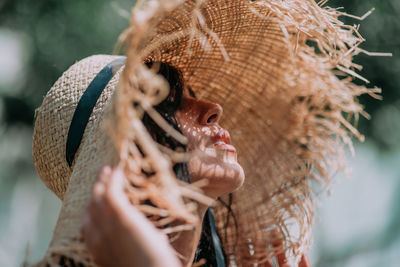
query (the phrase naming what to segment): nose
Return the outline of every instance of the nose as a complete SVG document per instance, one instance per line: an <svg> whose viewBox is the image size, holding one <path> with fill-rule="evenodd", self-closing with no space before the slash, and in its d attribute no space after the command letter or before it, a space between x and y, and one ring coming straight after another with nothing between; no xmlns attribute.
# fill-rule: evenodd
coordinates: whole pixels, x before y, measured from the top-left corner
<svg viewBox="0 0 400 267"><path fill-rule="evenodd" d="M198 113L198 121L200 125L210 125L218 123L222 115L223 111L222 107L219 104L200 100L192 98L191 99L192 105L191 105L193 110Z"/></svg>
<svg viewBox="0 0 400 267"><path fill-rule="evenodd" d="M222 115L223 111L222 107L219 104L215 103L208 102L204 102L205 107L204 110L203 114L200 115L199 120L200 124L205 125L210 125L218 123Z"/></svg>

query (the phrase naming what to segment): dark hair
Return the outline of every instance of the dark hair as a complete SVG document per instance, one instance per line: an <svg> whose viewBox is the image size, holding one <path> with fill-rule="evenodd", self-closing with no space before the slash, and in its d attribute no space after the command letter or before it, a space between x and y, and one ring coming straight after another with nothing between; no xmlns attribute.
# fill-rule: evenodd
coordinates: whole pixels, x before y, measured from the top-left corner
<svg viewBox="0 0 400 267"><path fill-rule="evenodd" d="M181 108L183 96L183 81L181 73L177 69L166 63L157 63L157 67L159 68L158 73L160 74L168 81L170 88L169 94L165 100L153 108L178 132L181 132L177 124L175 117L176 111ZM156 142L173 150L178 150L185 151L186 147L171 136L162 129L146 113L142 120L144 125L152 135ZM190 177L186 163L176 163L173 168L177 178L186 182L190 183ZM156 63L146 63L147 67L153 67Z"/></svg>
<svg viewBox="0 0 400 267"><path fill-rule="evenodd" d="M176 111L180 109L182 105L184 85L181 72L172 66L166 63L150 63L145 64L149 67L159 67L158 73L162 75L168 82L170 87L170 91L168 97L158 105L154 107L166 121L178 131L181 132L176 121L175 116ZM211 229L210 225L215 223L210 221L210 215L212 221L213 219L212 210L207 210L207 213L203 220L202 231L199 244L196 250L194 262L204 259L206 260L205 266L218 266L217 263L216 256ZM151 134L156 142L171 149L186 151L186 146L180 143L163 130L146 114L143 116L143 123ZM173 168L177 178L180 180L190 183L190 178L188 168L186 163L176 163ZM194 96L192 91L190 95Z"/></svg>

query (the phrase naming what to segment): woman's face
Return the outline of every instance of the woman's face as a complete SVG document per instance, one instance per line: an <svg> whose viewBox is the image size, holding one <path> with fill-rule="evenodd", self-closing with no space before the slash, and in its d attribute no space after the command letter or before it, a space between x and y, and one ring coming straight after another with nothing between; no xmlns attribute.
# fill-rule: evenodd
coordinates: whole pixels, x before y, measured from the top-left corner
<svg viewBox="0 0 400 267"><path fill-rule="evenodd" d="M185 90L182 108L176 112L175 116L177 120L179 128L188 139L187 150L194 153L188 162L188 168L192 183L202 179L208 179L208 185L203 187L204 193L210 197L215 198L233 191L242 185L244 181L244 173L242 167L237 161L237 153L235 147L231 143L229 132L221 127L218 123L222 115L222 107L214 103L202 101L189 96Z"/></svg>

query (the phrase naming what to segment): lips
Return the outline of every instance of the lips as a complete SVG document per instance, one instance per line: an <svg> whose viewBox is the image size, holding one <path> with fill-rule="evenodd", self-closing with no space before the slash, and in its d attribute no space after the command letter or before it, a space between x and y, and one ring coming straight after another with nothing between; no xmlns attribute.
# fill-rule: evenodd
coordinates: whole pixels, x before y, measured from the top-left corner
<svg viewBox="0 0 400 267"><path fill-rule="evenodd" d="M221 128L217 134L213 137L213 145L216 149L229 151L232 152L236 152L236 151L235 147L230 144L231 140L229 133L227 130Z"/></svg>
<svg viewBox="0 0 400 267"><path fill-rule="evenodd" d="M236 153L236 150L234 146L229 144L222 144L214 146L216 148L214 149L220 150Z"/></svg>
<svg viewBox="0 0 400 267"><path fill-rule="evenodd" d="M216 147L223 145L226 145L226 142L222 140L215 142L214 145Z"/></svg>

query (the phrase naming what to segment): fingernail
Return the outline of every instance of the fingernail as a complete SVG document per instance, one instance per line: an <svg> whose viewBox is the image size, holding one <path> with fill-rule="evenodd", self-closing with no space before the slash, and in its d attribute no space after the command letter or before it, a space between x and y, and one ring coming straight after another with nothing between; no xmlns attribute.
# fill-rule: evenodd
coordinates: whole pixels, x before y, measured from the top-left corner
<svg viewBox="0 0 400 267"><path fill-rule="evenodd" d="M99 181L103 183L107 181L106 180L110 177L112 173L112 169L108 166L103 166L101 170L99 176Z"/></svg>
<svg viewBox="0 0 400 267"><path fill-rule="evenodd" d="M94 186L93 192L94 190L94 195L95 197L104 194L105 190L105 187L103 183L101 182L97 182Z"/></svg>

